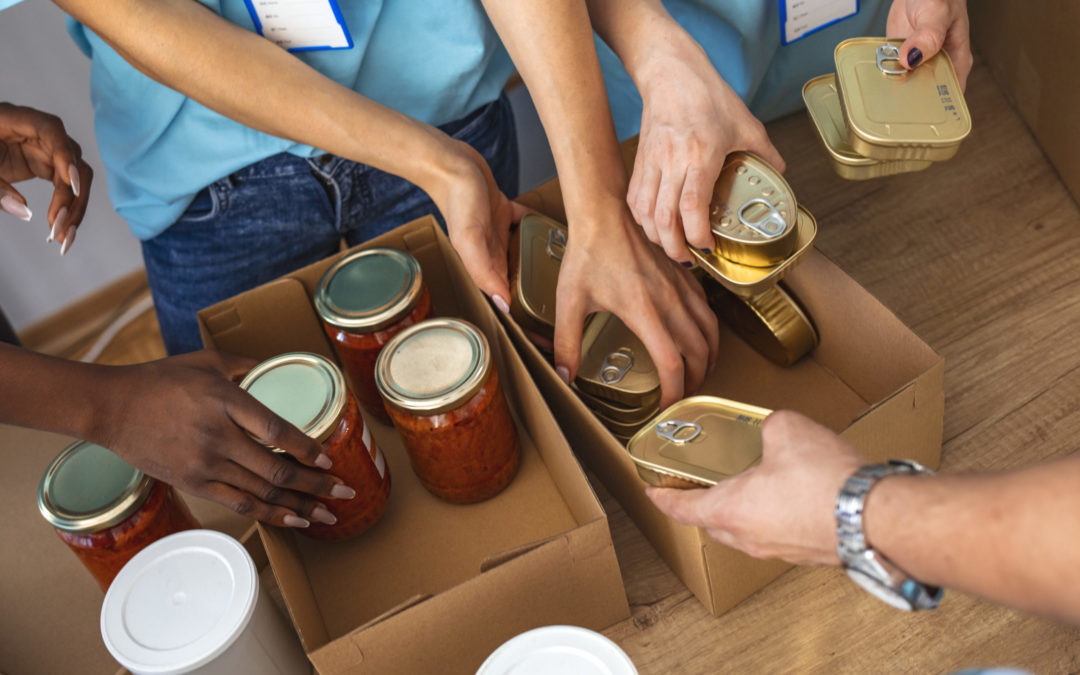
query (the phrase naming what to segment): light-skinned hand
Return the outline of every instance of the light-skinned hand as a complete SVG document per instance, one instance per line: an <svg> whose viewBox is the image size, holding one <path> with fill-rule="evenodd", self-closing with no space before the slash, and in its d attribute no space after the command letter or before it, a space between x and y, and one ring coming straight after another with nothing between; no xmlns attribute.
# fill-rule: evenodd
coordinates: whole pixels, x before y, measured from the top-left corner
<svg viewBox="0 0 1080 675"><path fill-rule="evenodd" d="M966 0L894 0L889 13L887 23L887 35L892 38L906 39L900 50L901 62L907 69L912 69L934 56L943 49L947 52L954 65L962 90L966 90L966 83L973 65L973 58L970 45L969 24Z"/></svg>

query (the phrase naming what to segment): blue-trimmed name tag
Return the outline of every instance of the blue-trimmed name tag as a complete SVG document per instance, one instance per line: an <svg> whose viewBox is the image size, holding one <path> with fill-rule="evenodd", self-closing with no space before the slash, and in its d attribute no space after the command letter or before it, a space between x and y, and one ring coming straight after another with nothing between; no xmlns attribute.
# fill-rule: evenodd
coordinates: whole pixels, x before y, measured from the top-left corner
<svg viewBox="0 0 1080 675"><path fill-rule="evenodd" d="M336 0L244 0L258 33L283 48L291 52L342 49L353 48L353 42Z"/></svg>
<svg viewBox="0 0 1080 675"><path fill-rule="evenodd" d="M784 46L840 21L855 15L859 8L859 0L778 0L780 19L781 42Z"/></svg>

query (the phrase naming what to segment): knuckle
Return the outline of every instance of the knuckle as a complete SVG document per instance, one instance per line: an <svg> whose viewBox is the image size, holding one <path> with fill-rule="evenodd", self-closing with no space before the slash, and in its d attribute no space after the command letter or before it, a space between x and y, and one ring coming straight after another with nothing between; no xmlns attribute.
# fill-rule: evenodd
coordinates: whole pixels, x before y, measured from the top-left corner
<svg viewBox="0 0 1080 675"><path fill-rule="evenodd" d="M241 496L234 499L230 505L233 511L240 515L249 516L255 512L256 508L256 503L254 499L248 496Z"/></svg>
<svg viewBox="0 0 1080 675"><path fill-rule="evenodd" d="M296 466L291 462L284 460L277 460L270 469L269 481L276 486L286 486L292 484L296 479L298 474Z"/></svg>
<svg viewBox="0 0 1080 675"><path fill-rule="evenodd" d="M263 427L263 439L276 445L284 438L289 429L288 423L284 420L276 415L270 415L264 420Z"/></svg>
<svg viewBox="0 0 1080 675"><path fill-rule="evenodd" d="M288 495L286 489L273 485L267 488L262 496L263 501L272 504L281 504Z"/></svg>

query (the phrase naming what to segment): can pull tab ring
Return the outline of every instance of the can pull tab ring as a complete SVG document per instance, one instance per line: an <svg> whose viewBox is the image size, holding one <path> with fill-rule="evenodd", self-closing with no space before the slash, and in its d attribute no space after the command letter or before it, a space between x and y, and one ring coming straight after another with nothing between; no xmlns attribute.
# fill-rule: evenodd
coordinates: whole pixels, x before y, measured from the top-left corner
<svg viewBox="0 0 1080 675"><path fill-rule="evenodd" d="M737 212L739 221L745 226L767 238L774 238L783 234L787 229L788 225L784 217L768 200L758 197L744 202ZM762 217L756 220L749 220L746 215L746 211L752 207L759 205L764 206L767 210Z"/></svg>
<svg viewBox="0 0 1080 675"><path fill-rule="evenodd" d="M557 261L561 261L564 255L567 242L567 236L565 232L559 229L554 228L549 230L546 249L549 256Z"/></svg>
<svg viewBox="0 0 1080 675"><path fill-rule="evenodd" d="M655 431L658 436L678 444L690 442L699 436L701 432L701 426L696 423L672 419L660 423L656 426Z"/></svg>
<svg viewBox="0 0 1080 675"><path fill-rule="evenodd" d="M632 352L630 349L623 347L607 355L604 360L601 366L600 375L602 381L607 384L613 384L619 382L633 366L634 361Z"/></svg>
<svg viewBox="0 0 1080 675"><path fill-rule="evenodd" d="M878 68L884 73L888 75L901 75L907 73L904 68L897 69L886 67L884 64L891 61L900 62L900 54L899 47L890 43L886 43L878 46L876 59Z"/></svg>

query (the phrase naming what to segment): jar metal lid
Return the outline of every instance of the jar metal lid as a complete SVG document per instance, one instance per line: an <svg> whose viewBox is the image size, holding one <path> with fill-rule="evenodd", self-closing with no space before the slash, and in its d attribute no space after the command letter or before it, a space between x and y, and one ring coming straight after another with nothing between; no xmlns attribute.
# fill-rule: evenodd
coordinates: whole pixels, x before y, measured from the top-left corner
<svg viewBox="0 0 1080 675"><path fill-rule="evenodd" d="M405 329L384 346L376 361L375 378L377 386L387 404L399 410L416 414L433 415L456 409L475 395L484 385L493 364L487 339L480 330L470 323L460 319L440 318L426 320Z"/></svg>
<svg viewBox="0 0 1080 675"><path fill-rule="evenodd" d="M146 499L155 481L127 463L110 451L98 445L80 441L67 446L51 463L40 481L38 493L39 512L57 529L74 533L84 533L100 531L121 523L133 514Z"/></svg>
<svg viewBox="0 0 1080 675"><path fill-rule="evenodd" d="M782 366L790 366L819 345L819 336L810 318L790 292L778 285L750 298L741 298L715 286L707 292L710 305L716 314L752 347L771 361Z"/></svg>
<svg viewBox="0 0 1080 675"><path fill-rule="evenodd" d="M346 330L358 332L372 332L393 324L413 309L422 291L422 272L419 264L411 254L392 248L370 248L348 254L332 265L321 278L315 292L314 303L321 318L328 324Z"/></svg>
<svg viewBox="0 0 1080 675"><path fill-rule="evenodd" d="M606 312L599 312L589 318L584 330L582 340L582 359L575 382L579 390L633 408L642 408L654 405L659 401L661 392L659 374L647 350L634 333L616 315Z"/></svg>
<svg viewBox="0 0 1080 675"><path fill-rule="evenodd" d="M574 673L580 675L637 675L637 670L625 652L611 640L596 632L576 626L546 626L522 633L503 644L488 657L477 671L477 675L540 675L552 673Z"/></svg>
<svg viewBox="0 0 1080 675"><path fill-rule="evenodd" d="M524 328L551 339L554 333L557 283L568 234L564 225L539 214L531 213L524 216L510 243L511 316Z"/></svg>
<svg viewBox="0 0 1080 675"><path fill-rule="evenodd" d="M953 156L972 129L971 119L951 60L944 50L908 72L899 62L903 40L867 37L846 40L838 44L834 52L837 88L850 143L856 153L870 158L942 161Z"/></svg>
<svg viewBox="0 0 1080 675"><path fill-rule="evenodd" d="M760 461L762 451L761 424L772 410L711 396L694 396L673 404L631 438L627 446L627 451L643 479L652 484L676 487L710 486L745 470ZM690 485L668 482L673 479Z"/></svg>
<svg viewBox="0 0 1080 675"><path fill-rule="evenodd" d="M132 672L177 675L190 672L208 664L225 652L247 630L259 598L259 579L251 557L240 543L225 534L208 530L189 530L165 537L151 544L135 555L118 573L106 594L100 616L100 627L104 643L114 658Z"/></svg>
<svg viewBox="0 0 1080 675"><path fill-rule="evenodd" d="M760 267L774 265L786 258L791 252L796 240L797 205L794 193L783 177L762 158L747 152L735 152L728 156L715 184L710 209L710 222L715 242L715 254L737 263Z"/></svg>
<svg viewBox="0 0 1080 675"><path fill-rule="evenodd" d="M336 428L347 403L348 393L343 375L336 365L320 355L304 352L293 352L277 356L260 363L245 376L240 386L276 414L295 426L303 433L320 442L326 439ZM255 439L269 447L269 443L261 439ZM278 448L271 448L280 453Z"/></svg>

